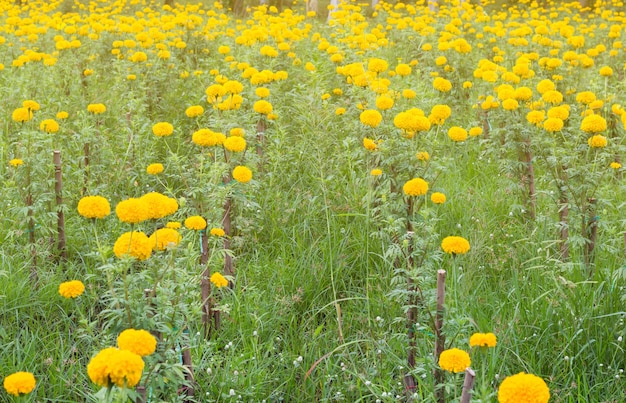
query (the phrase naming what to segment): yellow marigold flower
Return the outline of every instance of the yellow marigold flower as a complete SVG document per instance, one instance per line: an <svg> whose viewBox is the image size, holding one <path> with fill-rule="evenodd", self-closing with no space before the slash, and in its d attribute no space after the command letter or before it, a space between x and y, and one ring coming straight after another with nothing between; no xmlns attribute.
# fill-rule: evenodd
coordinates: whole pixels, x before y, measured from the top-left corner
<svg viewBox="0 0 626 403"><path fill-rule="evenodd" d="M547 403L550 398L550 391L544 380L534 375L521 372L522 373L505 378L498 390L498 403Z"/></svg>
<svg viewBox="0 0 626 403"><path fill-rule="evenodd" d="M131 224L135 224L143 221L149 218L150 213L148 210L148 205L144 199L138 198L129 198L129 199L119 202L116 207L116 214L119 220Z"/></svg>
<svg viewBox="0 0 626 403"><path fill-rule="evenodd" d="M441 77L436 77L433 82L433 87L437 90L441 92L448 92L452 89L452 85L451 82Z"/></svg>
<svg viewBox="0 0 626 403"><path fill-rule="evenodd" d="M558 91L554 90L550 90L545 92L542 94L542 100L546 102L554 105L555 104L560 104L563 100L563 95Z"/></svg>
<svg viewBox="0 0 626 403"><path fill-rule="evenodd" d="M519 108L519 104L517 100L512 98L511 98L503 101L502 104L503 109L510 111L511 111L515 110Z"/></svg>
<svg viewBox="0 0 626 403"><path fill-rule="evenodd" d="M79 200L77 208L79 214L86 218L103 218L109 215L111 211L110 205L107 199L101 196L85 196Z"/></svg>
<svg viewBox="0 0 626 403"><path fill-rule="evenodd" d="M366 137L363 140L363 145L367 150L372 151L373 151L377 149L377 146L376 142Z"/></svg>
<svg viewBox="0 0 626 403"><path fill-rule="evenodd" d="M239 128L238 127L234 128L231 128L229 132L230 136L243 137L241 138L245 137L245 131L243 128Z"/></svg>
<svg viewBox="0 0 626 403"><path fill-rule="evenodd" d="M248 167L242 166L237 166L233 169L232 174L232 176L237 182L241 183L245 183L249 182L252 178L252 172Z"/></svg>
<svg viewBox="0 0 626 403"><path fill-rule="evenodd" d="M37 102L33 100L24 100L22 104L23 107L28 109L31 111L36 111L40 110L40 104Z"/></svg>
<svg viewBox="0 0 626 403"><path fill-rule="evenodd" d="M577 102L585 105L589 105L590 104L596 100L596 96L593 92L589 91L585 91L578 93L576 96L576 100Z"/></svg>
<svg viewBox="0 0 626 403"><path fill-rule="evenodd" d="M527 101L531 99L533 94L531 89L527 87L518 87L520 88L516 88L514 94L514 98L519 101Z"/></svg>
<svg viewBox="0 0 626 403"><path fill-rule="evenodd" d="M271 103L267 101L263 100L259 100L254 103L253 107L254 111L260 114L267 115L273 111L273 107Z"/></svg>
<svg viewBox="0 0 626 403"><path fill-rule="evenodd" d="M471 347L495 347L497 343L497 339L494 333L475 333L469 338L469 343Z"/></svg>
<svg viewBox="0 0 626 403"><path fill-rule="evenodd" d="M402 92L402 96L406 99L412 99L416 97L417 95L416 91L409 89L404 89Z"/></svg>
<svg viewBox="0 0 626 403"><path fill-rule="evenodd" d="M163 172L164 171L164 167L163 164L159 163L154 163L149 165L148 165L146 169L146 172L151 175L156 175Z"/></svg>
<svg viewBox="0 0 626 403"><path fill-rule="evenodd" d="M376 100L376 107L380 110L387 110L393 107L394 103L394 100L390 97L386 95L385 95L378 97Z"/></svg>
<svg viewBox="0 0 626 403"><path fill-rule="evenodd" d="M543 123L543 127L546 131L551 132L556 132L560 131L563 127L564 123L562 119L556 118L547 118Z"/></svg>
<svg viewBox="0 0 626 403"><path fill-rule="evenodd" d="M199 146L210 147L223 144L226 138L224 134L215 132L209 129L201 129L193 133L192 137L192 141Z"/></svg>
<svg viewBox="0 0 626 403"><path fill-rule="evenodd" d="M448 131L448 137L452 140L456 142L462 142L466 140L468 136L467 130L463 128L455 126L452 126Z"/></svg>
<svg viewBox="0 0 626 403"><path fill-rule="evenodd" d="M96 104L89 104L87 107L88 112L95 114L101 114L105 112L106 112L106 107L104 104L100 103Z"/></svg>
<svg viewBox="0 0 626 403"><path fill-rule="evenodd" d="M116 257L121 258L126 255L129 255L142 261L147 259L151 256L154 245L145 233L138 231L128 232L121 235L116 241L113 248L114 253Z"/></svg>
<svg viewBox="0 0 626 403"><path fill-rule="evenodd" d="M471 129L470 127L469 133L470 137L474 137L479 136L483 133L483 129L480 127L472 127Z"/></svg>
<svg viewBox="0 0 626 403"><path fill-rule="evenodd" d="M216 272L211 275L210 280L217 288L221 288L227 286L228 286L228 280L222 275L218 272Z"/></svg>
<svg viewBox="0 0 626 403"><path fill-rule="evenodd" d="M117 344L120 350L126 350L142 357L150 355L155 352L157 344L157 340L152 334L145 330L126 329L117 336Z"/></svg>
<svg viewBox="0 0 626 403"><path fill-rule="evenodd" d="M160 137L164 137L169 136L173 134L174 129L173 125L167 122L161 122L157 123L152 127L152 131L155 136Z"/></svg>
<svg viewBox="0 0 626 403"><path fill-rule="evenodd" d="M204 109L202 106L198 105L194 105L189 107L188 107L185 112L186 116L190 118L194 118L200 116L204 113Z"/></svg>
<svg viewBox="0 0 626 403"><path fill-rule="evenodd" d="M270 96L270 91L268 88L262 87L260 87L255 90L255 93L258 97L262 98L266 98Z"/></svg>
<svg viewBox="0 0 626 403"><path fill-rule="evenodd" d="M405 131L406 132L416 132L429 130L431 126L431 123L429 119L425 117L423 111L417 108L414 108L407 111L401 112L396 115L393 122L396 127Z"/></svg>
<svg viewBox="0 0 626 403"><path fill-rule="evenodd" d="M410 66L407 64L398 64L395 69L395 72L400 76L407 76L411 74L412 70L411 66Z"/></svg>
<svg viewBox="0 0 626 403"><path fill-rule="evenodd" d="M435 124L443 124L448 117L450 117L452 112L450 107L447 105L435 105L431 110L429 118L430 120L435 122Z"/></svg>
<svg viewBox="0 0 626 403"><path fill-rule="evenodd" d="M545 117L545 112L543 111L538 110L534 110L527 113L526 118L529 123L539 126L543 121Z"/></svg>
<svg viewBox="0 0 626 403"><path fill-rule="evenodd" d="M180 234L174 229L165 227L167 228L161 228L154 232L149 238L153 245L153 249L158 251L162 251L177 246L180 242L182 238Z"/></svg>
<svg viewBox="0 0 626 403"><path fill-rule="evenodd" d="M582 120L580 128L583 131L587 133L599 133L607 129L607 123L605 119L601 116L596 114L592 114L587 116Z"/></svg>
<svg viewBox="0 0 626 403"><path fill-rule="evenodd" d="M15 122L22 123L28 121L32 119L33 115L32 111L27 108L23 107L19 108L16 108L12 113L12 118Z"/></svg>
<svg viewBox="0 0 626 403"><path fill-rule="evenodd" d="M462 87L465 89L469 89L473 87L473 83L469 81L465 81L464 83L463 81Z"/></svg>
<svg viewBox="0 0 626 403"><path fill-rule="evenodd" d="M225 231L221 228L211 228L210 233L210 235L218 237L222 237L225 236Z"/></svg>
<svg viewBox="0 0 626 403"><path fill-rule="evenodd" d="M64 111L61 111L56 114L56 118L62 120L67 119L69 116L68 112Z"/></svg>
<svg viewBox="0 0 626 403"><path fill-rule="evenodd" d="M604 101L600 100L595 100L597 101L592 102L588 105L590 109L594 110L601 109L604 105Z"/></svg>
<svg viewBox="0 0 626 403"><path fill-rule="evenodd" d="M184 222L184 224L187 229L194 230L203 230L205 229L207 225L206 221L203 217L199 216L189 216Z"/></svg>
<svg viewBox="0 0 626 403"><path fill-rule="evenodd" d="M242 85L239 81L233 80L229 80L222 84L227 93L232 94L240 94L243 90L244 89L243 84Z"/></svg>
<svg viewBox="0 0 626 403"><path fill-rule="evenodd" d="M307 71L314 72L316 71L316 67L310 62L308 62L305 64L305 68ZM294 63L295 65L295 60Z"/></svg>
<svg viewBox="0 0 626 403"><path fill-rule="evenodd" d="M548 110L547 114L548 118L557 118L563 121L567 120L569 116L569 111L567 107L565 106L560 106L556 107L552 107Z"/></svg>
<svg viewBox="0 0 626 403"><path fill-rule="evenodd" d="M171 221L173 222L168 222L165 227L168 228L173 229L177 229L181 228L181 223L176 221Z"/></svg>
<svg viewBox="0 0 626 403"><path fill-rule="evenodd" d="M403 191L406 195L411 196L420 196L426 194L428 190L429 185L426 181L420 178L415 178L406 182L403 186Z"/></svg>
<svg viewBox="0 0 626 403"><path fill-rule="evenodd" d="M387 70L388 69L388 65L387 61L384 60L379 58L373 58L368 61L368 63L367 67L368 71L375 73L381 73Z"/></svg>
<svg viewBox="0 0 626 403"><path fill-rule="evenodd" d="M599 74L604 77L609 77L613 75L613 70L612 68L608 66L604 66L599 70Z"/></svg>
<svg viewBox="0 0 626 403"><path fill-rule="evenodd" d="M435 204L442 204L446 202L446 195L440 192L435 192L431 194L431 201Z"/></svg>
<svg viewBox="0 0 626 403"><path fill-rule="evenodd" d="M335 110L335 114L338 116L345 114L346 110L346 108L340 107Z"/></svg>
<svg viewBox="0 0 626 403"><path fill-rule="evenodd" d="M536 87L538 92L543 95L545 92L554 90L556 89L556 85L552 81L548 79L544 79L539 82Z"/></svg>
<svg viewBox="0 0 626 403"><path fill-rule="evenodd" d="M61 296L65 298L75 298L83 294L85 287L81 281L77 280L71 280L73 281L64 282L59 285L58 291Z"/></svg>
<svg viewBox="0 0 626 403"><path fill-rule="evenodd" d="M48 133L54 133L58 132L59 128L59 125L55 120L51 119L44 119L40 124L40 130L44 131Z"/></svg>
<svg viewBox="0 0 626 403"><path fill-rule="evenodd" d="M113 355L115 355L118 349L113 347L109 347L102 350L91 359L87 367L88 375L92 382L103 387L107 387L111 385L111 380L109 376L109 364Z"/></svg>
<svg viewBox="0 0 626 403"><path fill-rule="evenodd" d="M9 161L9 165L13 167L17 167L24 164L23 160L21 159L12 159Z"/></svg>
<svg viewBox="0 0 626 403"><path fill-rule="evenodd" d="M382 120L382 115L378 111L371 109L362 112L359 118L361 123L367 126L374 128L380 124Z"/></svg>
<svg viewBox="0 0 626 403"><path fill-rule="evenodd" d="M602 148L606 147L607 143L607 138L601 135L594 135L588 139L588 145L592 148Z"/></svg>
<svg viewBox="0 0 626 403"><path fill-rule="evenodd" d="M232 152L241 152L245 150L246 146L246 141L243 137L237 136L229 136L231 137L226 138L223 144L224 148Z"/></svg>
<svg viewBox="0 0 626 403"><path fill-rule="evenodd" d="M370 171L370 175L374 176L378 176L382 175L383 171L381 169L375 168Z"/></svg>
<svg viewBox="0 0 626 403"><path fill-rule="evenodd" d="M614 169L616 170L621 168L623 166L618 162L611 162L610 164L610 168Z"/></svg>
<svg viewBox="0 0 626 403"><path fill-rule="evenodd" d="M416 154L416 158L421 161L429 161L430 157L429 153L425 151L421 151Z"/></svg>
<svg viewBox="0 0 626 403"><path fill-rule="evenodd" d="M137 76L134 74L130 74L126 76L127 80L132 81L136 80Z"/></svg>
<svg viewBox="0 0 626 403"><path fill-rule="evenodd" d="M223 54L221 55L225 55L231 52L230 47L223 45L218 47L218 53Z"/></svg>
<svg viewBox="0 0 626 403"><path fill-rule="evenodd" d="M447 371L455 373L464 372L471 364L470 355L466 352L457 348L453 348L444 351L440 354L439 361L439 366L443 369Z"/></svg>
<svg viewBox="0 0 626 403"><path fill-rule="evenodd" d="M90 369L91 361L88 367L88 373L91 379L102 386L109 386L113 383L119 387L126 387L131 388L137 385L140 381L145 364L140 356L130 351L111 348L104 355L97 360L97 366L93 367L90 374ZM93 361L97 359L100 353L91 360ZM93 378L97 379L103 383L96 382ZM92 377L92 373L97 376Z"/></svg>
<svg viewBox="0 0 626 403"><path fill-rule="evenodd" d="M467 253L470 249L470 245L468 241L462 237L454 236L448 236L442 240L441 246L444 252L447 253L456 255L457 254L463 254Z"/></svg>
<svg viewBox="0 0 626 403"><path fill-rule="evenodd" d="M5 377L3 383L4 388L9 395L18 396L31 393L34 389L36 385L36 381L34 375L29 372L17 372L12 374Z"/></svg>

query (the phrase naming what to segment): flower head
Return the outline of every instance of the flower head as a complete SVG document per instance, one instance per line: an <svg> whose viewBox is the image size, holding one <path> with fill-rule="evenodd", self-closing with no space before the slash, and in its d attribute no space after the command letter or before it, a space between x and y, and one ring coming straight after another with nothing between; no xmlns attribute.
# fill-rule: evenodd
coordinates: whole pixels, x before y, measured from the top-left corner
<svg viewBox="0 0 626 403"><path fill-rule="evenodd" d="M178 202L173 198L168 197L158 192L151 192L142 196L140 200L144 202L147 208L145 219L159 219L175 213L178 209Z"/></svg>
<svg viewBox="0 0 626 403"><path fill-rule="evenodd" d="M59 285L58 291L61 296L65 298L75 298L83 294L85 287L81 281L77 280L71 280L73 281L64 282Z"/></svg>
<svg viewBox="0 0 626 403"><path fill-rule="evenodd" d="M462 142L466 140L468 136L468 135L467 131L463 128L455 126L452 126L448 131L448 137L452 140L456 142Z"/></svg>
<svg viewBox="0 0 626 403"><path fill-rule="evenodd" d="M244 166L237 166L233 169L232 173L232 177L238 182L241 183L245 183L249 182L252 178L252 172L248 167Z"/></svg>
<svg viewBox="0 0 626 403"><path fill-rule="evenodd" d="M592 114L587 116L582 120L580 128L583 131L587 133L599 133L607 129L607 123L605 119L601 116L596 114Z"/></svg>
<svg viewBox="0 0 626 403"><path fill-rule="evenodd" d="M145 199L137 198L130 198L118 203L116 207L116 214L121 222L136 224L145 220L149 219L150 214L148 205Z"/></svg>
<svg viewBox="0 0 626 403"><path fill-rule="evenodd" d="M41 130L47 133L54 133L58 132L59 128L59 125L55 120L51 119L44 119L40 124L40 130Z"/></svg>
<svg viewBox="0 0 626 403"><path fill-rule="evenodd" d="M601 135L594 135L588 139L588 145L592 148L602 148L606 147L607 143L607 138Z"/></svg>
<svg viewBox="0 0 626 403"><path fill-rule="evenodd" d="M128 350L122 350L112 347L101 350L96 356L94 356L90 361L87 367L87 371L90 378L96 384L104 387L108 387L114 384L120 387L126 387L133 388L140 380L145 364L140 356Z"/></svg>
<svg viewBox="0 0 626 403"><path fill-rule="evenodd" d="M403 191L406 195L411 196L420 196L426 194L428 190L429 184L423 179L419 178L415 178L406 182L403 186Z"/></svg>
<svg viewBox="0 0 626 403"><path fill-rule="evenodd" d="M225 236L225 231L221 228L211 228L210 233L210 235L217 237L221 237Z"/></svg>
<svg viewBox="0 0 626 403"><path fill-rule="evenodd" d="M33 391L36 385L36 381L34 375L29 372L17 372L12 374L5 377L3 383L4 388L8 394L15 396L19 396L23 394L27 394Z"/></svg>
<svg viewBox="0 0 626 403"><path fill-rule="evenodd" d="M369 126L373 128L377 127L382 121L382 117L381 113L375 110L369 109L371 110L366 110L361 113L359 118L362 124Z"/></svg>
<svg viewBox="0 0 626 403"><path fill-rule="evenodd" d="M430 157L429 153L425 151L421 151L421 152L416 153L416 158L421 161L429 161Z"/></svg>
<svg viewBox="0 0 626 403"><path fill-rule="evenodd" d="M437 90L441 92L448 92L452 89L452 85L451 82L441 77L436 77L433 82L433 87Z"/></svg>
<svg viewBox="0 0 626 403"><path fill-rule="evenodd" d="M152 354L156 349L157 341L155 337L146 330L127 329L120 333L117 339L117 342L119 349L129 351L143 357Z"/></svg>
<svg viewBox="0 0 626 403"><path fill-rule="evenodd" d="M440 192L435 192L431 194L431 201L435 204L441 204L445 203L446 199L446 195Z"/></svg>
<svg viewBox="0 0 626 403"><path fill-rule="evenodd" d="M450 372L457 373L465 371L469 367L471 363L470 357L468 353L464 351L457 348L454 348L443 351L440 355L438 365L443 369Z"/></svg>
<svg viewBox="0 0 626 403"><path fill-rule="evenodd" d="M260 114L266 115L270 114L273 110L273 107L271 103L267 101L263 100L259 100L254 103L253 107L254 111Z"/></svg>
<svg viewBox="0 0 626 403"><path fill-rule="evenodd" d="M152 131L155 136L160 137L164 137L169 136L173 134L174 129L173 125L167 122L161 122L157 123L152 127Z"/></svg>
<svg viewBox="0 0 626 403"><path fill-rule="evenodd" d="M89 104L87 107L88 112L95 114L101 114L105 112L106 112L106 107L104 104L100 103L96 104Z"/></svg>
<svg viewBox="0 0 626 403"><path fill-rule="evenodd" d="M471 347L495 347L497 343L497 337L492 333L475 333L469 338L469 343Z"/></svg>
<svg viewBox="0 0 626 403"><path fill-rule="evenodd" d="M370 151L373 151L377 149L377 145L376 142L369 138L365 137L363 140L363 144L364 148Z"/></svg>
<svg viewBox="0 0 626 403"><path fill-rule="evenodd" d="M107 199L101 196L84 196L79 202L77 207L78 213L82 216L86 218L97 218L101 219L109 215L111 211L110 205Z"/></svg>
<svg viewBox="0 0 626 403"><path fill-rule="evenodd" d="M192 141L196 144L200 146L207 147L211 147L223 144L226 138L223 133L214 132L209 129L200 129L192 134Z"/></svg>
<svg viewBox="0 0 626 403"><path fill-rule="evenodd" d="M226 138L223 144L224 148L232 152L241 152L245 150L246 146L246 141L243 137L237 136L229 136L231 137Z"/></svg>
<svg viewBox="0 0 626 403"><path fill-rule="evenodd" d="M13 167L17 167L24 164L22 163L24 163L22 159L12 159L9 161L9 165L11 165Z"/></svg>
<svg viewBox="0 0 626 403"><path fill-rule="evenodd" d="M445 253L454 254L463 254L467 253L470 249L470 245L468 241L464 238L456 236L448 236L442 240L441 247Z"/></svg>
<svg viewBox="0 0 626 403"><path fill-rule="evenodd" d="M207 225L206 221L203 217L199 216L189 216L184 222L184 224L187 229L194 230L203 230L205 229Z"/></svg>
<svg viewBox="0 0 626 403"><path fill-rule="evenodd" d="M498 390L498 403L548 403L550 396L549 389L545 382L540 378L534 375L521 372L522 373L505 378Z"/></svg>
<svg viewBox="0 0 626 403"><path fill-rule="evenodd" d="M375 168L370 171L370 174L373 176L378 176L382 175L383 171L381 169Z"/></svg>
<svg viewBox="0 0 626 403"><path fill-rule="evenodd" d="M216 272L211 275L210 280L217 288L221 288L227 286L228 284L228 280L222 275L218 272Z"/></svg>
<svg viewBox="0 0 626 403"><path fill-rule="evenodd" d="M194 118L200 116L204 113L204 109L202 106L198 105L194 105L189 107L188 107L185 112L186 116L190 118Z"/></svg>
<svg viewBox="0 0 626 403"><path fill-rule="evenodd" d="M32 110L29 109L24 107L22 107L14 110L12 114L12 118L15 122L22 123L30 120L33 116Z"/></svg>
<svg viewBox="0 0 626 403"><path fill-rule="evenodd" d="M162 251L174 247L180 243L182 237L179 232L174 229L165 227L167 228L161 228L154 232L149 238L155 250Z"/></svg>
<svg viewBox="0 0 626 403"><path fill-rule="evenodd" d="M154 163L149 165L148 165L146 169L146 172L151 175L156 175L163 172L164 171L164 167L163 164L159 163Z"/></svg>
<svg viewBox="0 0 626 403"><path fill-rule="evenodd" d="M127 232L121 235L116 241L113 247L114 254L119 258L128 255L142 261L147 259L151 256L154 245L145 233L137 231L132 232Z"/></svg>
<svg viewBox="0 0 626 403"><path fill-rule="evenodd" d="M611 162L610 164L610 168L617 170L621 168L622 167L621 163L617 162Z"/></svg>

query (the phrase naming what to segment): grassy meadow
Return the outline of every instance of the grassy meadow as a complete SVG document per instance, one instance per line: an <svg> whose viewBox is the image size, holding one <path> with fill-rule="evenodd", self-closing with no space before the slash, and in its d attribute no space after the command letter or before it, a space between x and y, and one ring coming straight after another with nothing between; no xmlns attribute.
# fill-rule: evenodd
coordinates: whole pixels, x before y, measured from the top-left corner
<svg viewBox="0 0 626 403"><path fill-rule="evenodd" d="M247 3L244 15L235 15L219 2L163 2L142 0L0 2L0 177L3 185L0 224L0 402L459 402L466 373L475 372L471 402L536 403L551 402L626 402L626 189L624 161L626 154L626 17L622 2L599 2L591 9L575 3L522 1L511 5L444 2L431 10L425 3L342 3L329 14L322 1L317 14L297 0L282 9Z"/></svg>

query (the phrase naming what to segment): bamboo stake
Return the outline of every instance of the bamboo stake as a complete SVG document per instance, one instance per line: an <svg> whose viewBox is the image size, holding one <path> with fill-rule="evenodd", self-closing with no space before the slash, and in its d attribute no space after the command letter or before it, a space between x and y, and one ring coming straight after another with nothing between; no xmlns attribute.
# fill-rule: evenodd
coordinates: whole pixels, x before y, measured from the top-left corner
<svg viewBox="0 0 626 403"><path fill-rule="evenodd" d="M59 257L62 259L67 259L66 250L65 224L64 221L64 212L62 207L63 203L62 190L62 176L61 153L59 150L54 150L53 155L53 160L55 168L55 188L57 211L57 232Z"/></svg>
<svg viewBox="0 0 626 403"><path fill-rule="evenodd" d="M202 244L202 252L200 260L200 264L205 268L202 274L201 279L202 314L202 319L204 334L205 338L210 338L212 329L218 330L220 320L219 311L213 309L215 302L211 295L210 270L208 263L209 258L208 247L208 236L206 231L202 231L201 246Z"/></svg>
<svg viewBox="0 0 626 403"><path fill-rule="evenodd" d="M471 396L475 378L475 372L471 368L467 368L465 372L465 377L461 396L460 403L470 403Z"/></svg>
<svg viewBox="0 0 626 403"><path fill-rule="evenodd" d="M440 269L437 273L436 315L435 320L435 335L436 339L434 355L435 363L438 363L440 355L444 351L445 341L445 336L442 331L445 299L445 288L446 270ZM444 373L440 368L436 367L434 370L435 390L436 399L438 403L444 403L445 400L444 389L440 387L444 382Z"/></svg>
<svg viewBox="0 0 626 403"><path fill-rule="evenodd" d="M182 350L182 358L183 364L187 369L189 371L185 374L185 378L188 383L183 389L186 396L183 400L183 402L188 403L195 401L194 399L188 399L189 397L193 398L195 394L195 390L193 385L195 381L193 373L193 369L191 355L189 347Z"/></svg>

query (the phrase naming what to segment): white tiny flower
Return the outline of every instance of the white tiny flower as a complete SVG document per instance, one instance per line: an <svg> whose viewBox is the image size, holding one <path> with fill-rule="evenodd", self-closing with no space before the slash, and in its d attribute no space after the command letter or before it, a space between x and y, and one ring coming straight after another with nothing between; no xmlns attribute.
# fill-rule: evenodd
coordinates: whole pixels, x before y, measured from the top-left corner
<svg viewBox="0 0 626 403"><path fill-rule="evenodd" d="M565 361L569 361L569 357L567 356L565 356L564 359Z"/></svg>
<svg viewBox="0 0 626 403"><path fill-rule="evenodd" d="M256 336L254 337L258 336L258 332L256 330L253 332L253 336Z"/></svg>
<svg viewBox="0 0 626 403"><path fill-rule="evenodd" d="M235 396L235 394L236 394L234 389L230 389L229 394L231 396Z"/></svg>
<svg viewBox="0 0 626 403"><path fill-rule="evenodd" d="M236 370L232 373L236 376L240 375L238 374L240 373Z"/></svg>
<svg viewBox="0 0 626 403"><path fill-rule="evenodd" d="M459 222L457 225L457 229L458 227L459 229L462 228L461 224Z"/></svg>
<svg viewBox="0 0 626 403"><path fill-rule="evenodd" d="M365 385L368 386L372 385L371 384L371 381L367 380L366 382L365 380Z"/></svg>
<svg viewBox="0 0 626 403"><path fill-rule="evenodd" d="M622 342L623 338L622 336L619 336L617 339L618 342Z"/></svg>
<svg viewBox="0 0 626 403"><path fill-rule="evenodd" d="M206 371L208 375L211 375L212 374L212 370L211 368L207 368Z"/></svg>
<svg viewBox="0 0 626 403"><path fill-rule="evenodd" d="M378 322L382 321L382 318L379 316L378 316L374 319Z"/></svg>
<svg viewBox="0 0 626 403"><path fill-rule="evenodd" d="M297 359L298 362L302 362L303 361L303 357L301 356L300 355Z"/></svg>
<svg viewBox="0 0 626 403"><path fill-rule="evenodd" d="M509 216L512 217L513 216L513 212L511 212L513 211L509 212Z"/></svg>

